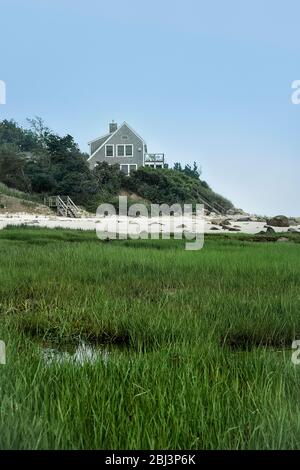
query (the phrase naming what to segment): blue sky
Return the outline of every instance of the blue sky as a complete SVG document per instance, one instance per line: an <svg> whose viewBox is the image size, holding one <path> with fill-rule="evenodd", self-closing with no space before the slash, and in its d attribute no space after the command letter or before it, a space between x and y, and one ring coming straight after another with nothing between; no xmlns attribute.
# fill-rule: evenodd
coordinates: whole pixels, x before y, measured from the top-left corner
<svg viewBox="0 0 300 470"><path fill-rule="evenodd" d="M197 163L202 167L202 177L217 191L232 200L235 205L253 213L300 215L300 164L299 149L300 127L300 107L291 103L291 82L300 78L299 20L300 6L298 1L254 0L250 1L228 0L203 1L199 0L124 0L103 1L99 0L0 0L0 79L5 80L7 88L7 105L0 105L0 119L11 118L25 126L27 117L41 116L52 129L60 134L71 133L84 151L88 150L87 141L107 132L108 122L113 119L119 123L125 120L145 138L150 152L166 152L168 162Z"/></svg>

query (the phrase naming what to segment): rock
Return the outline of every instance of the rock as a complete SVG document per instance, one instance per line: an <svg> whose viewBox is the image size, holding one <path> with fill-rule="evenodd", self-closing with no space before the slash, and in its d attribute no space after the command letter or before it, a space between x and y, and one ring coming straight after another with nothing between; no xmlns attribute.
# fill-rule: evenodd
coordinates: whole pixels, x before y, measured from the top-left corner
<svg viewBox="0 0 300 470"><path fill-rule="evenodd" d="M222 226L223 230L233 231L235 232L239 232L240 230L239 228L235 228L231 226L228 226L223 224Z"/></svg>
<svg viewBox="0 0 300 470"><path fill-rule="evenodd" d="M285 237L281 237L277 239L277 242L289 242L289 239Z"/></svg>
<svg viewBox="0 0 300 470"><path fill-rule="evenodd" d="M219 231L220 229L220 228L214 226L209 228L211 229L209 230Z"/></svg>
<svg viewBox="0 0 300 470"><path fill-rule="evenodd" d="M280 215L278 215L268 220L267 223L268 225L276 227L289 227L289 220L286 216Z"/></svg>
<svg viewBox="0 0 300 470"><path fill-rule="evenodd" d="M245 216L250 215L244 211L240 208L233 208L228 210L227 210L226 214L229 215L236 215Z"/></svg>
<svg viewBox="0 0 300 470"><path fill-rule="evenodd" d="M274 229L270 226L265 227L267 228L266 232L264 233L276 233Z"/></svg>
<svg viewBox="0 0 300 470"><path fill-rule="evenodd" d="M233 220L227 219L223 217L217 217L210 220L210 223L214 225L230 225L232 221Z"/></svg>
<svg viewBox="0 0 300 470"><path fill-rule="evenodd" d="M223 220L220 224L221 226L224 225L231 225L231 220L227 219Z"/></svg>
<svg viewBox="0 0 300 470"><path fill-rule="evenodd" d="M224 218L214 218L210 220L211 224L215 225L219 225L223 222Z"/></svg>
<svg viewBox="0 0 300 470"><path fill-rule="evenodd" d="M297 229L293 227L292 227L288 229L288 232L299 233Z"/></svg>

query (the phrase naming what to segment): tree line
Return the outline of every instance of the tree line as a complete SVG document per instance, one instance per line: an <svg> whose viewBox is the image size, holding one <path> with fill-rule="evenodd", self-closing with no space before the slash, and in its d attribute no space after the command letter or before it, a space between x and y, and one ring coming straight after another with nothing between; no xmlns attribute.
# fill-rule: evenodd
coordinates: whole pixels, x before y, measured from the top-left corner
<svg viewBox="0 0 300 470"><path fill-rule="evenodd" d="M183 166L176 162L173 169L153 169L142 166L128 177L121 172L118 165L110 165L101 162L95 169L90 170L87 160L89 155L81 151L71 135L60 136L47 127L42 119L38 117L33 119L28 119L28 128L21 127L14 120L3 120L0 124L0 181L10 187L29 193L38 194L42 197L50 195L68 195L78 204L93 212L102 201L113 201L122 190L134 193L150 202L161 203L197 203L201 195L215 200L229 208L233 205L221 196L214 193L206 182L201 180L201 170L196 164Z"/></svg>

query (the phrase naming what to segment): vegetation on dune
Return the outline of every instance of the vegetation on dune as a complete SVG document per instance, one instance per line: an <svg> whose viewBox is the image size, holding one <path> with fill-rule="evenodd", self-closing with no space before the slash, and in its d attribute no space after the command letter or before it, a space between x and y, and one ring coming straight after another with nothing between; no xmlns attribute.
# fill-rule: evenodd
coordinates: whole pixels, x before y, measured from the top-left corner
<svg viewBox="0 0 300 470"><path fill-rule="evenodd" d="M233 207L231 202L219 195L215 193L208 187L207 183L203 184L200 179L186 174L185 171L181 171L172 169L158 169L153 172L151 168L141 167L134 172L131 178L125 179L124 183L128 189L138 194L142 197L154 203L164 203L168 204L181 203L179 204L189 203L194 205L201 202L203 197L209 200L212 204L217 203L221 205L224 209L229 209Z"/></svg>
<svg viewBox="0 0 300 470"><path fill-rule="evenodd" d="M4 212L12 214L16 212L29 212L33 214L44 214L50 215L53 213L50 209L43 205L43 200L40 194L32 194L20 191L9 187L2 183L0 183L0 212Z"/></svg>
<svg viewBox="0 0 300 470"><path fill-rule="evenodd" d="M300 424L295 408L300 384L300 369L291 363L291 349L292 340L300 337L299 307L300 271L299 244L294 243L295 236L290 234L290 243L253 243L249 237L238 234L207 237L204 248L198 252L186 252L183 240L120 240L101 243L92 232L25 228L8 228L0 232L0 336L7 344L7 365L2 367L0 378L1 397L0 448L79 449L274 449L297 448L299 444ZM79 338L102 345L108 352L108 362L101 360L83 365L64 363L46 364L40 350L43 343L63 345L78 342Z"/></svg>
<svg viewBox="0 0 300 470"><path fill-rule="evenodd" d="M3 183L0 182L0 196L3 195L12 197L23 200L30 201L41 202L41 197L37 194L30 194L13 188L9 187Z"/></svg>
<svg viewBox="0 0 300 470"><path fill-rule="evenodd" d="M12 121L3 121L0 125L0 181L10 187L29 193L45 195L66 194L70 196L79 204L85 205L97 191L96 183L86 163L87 155L81 153L72 136L61 137L51 132L40 119L31 121L33 127L30 131L20 128ZM25 134L25 146L19 135ZM28 144L28 134L30 138L30 144Z"/></svg>
<svg viewBox="0 0 300 470"><path fill-rule="evenodd" d="M174 169L164 169L154 170L150 168L140 168L129 177L125 177L117 165L100 164L91 172L87 160L87 154L81 152L73 137L69 135L61 137L51 131L40 118L29 120L30 129L24 129L12 121L3 120L0 124L0 181L9 187L34 195L69 195L78 204L93 212L101 202L111 202L117 206L117 196L123 191L128 191L149 202L160 203L200 203L204 197L212 202L217 202L226 209L231 208L232 203L212 191L206 182L200 179L201 172L195 163L193 168L187 164L183 169L179 163L174 164Z"/></svg>

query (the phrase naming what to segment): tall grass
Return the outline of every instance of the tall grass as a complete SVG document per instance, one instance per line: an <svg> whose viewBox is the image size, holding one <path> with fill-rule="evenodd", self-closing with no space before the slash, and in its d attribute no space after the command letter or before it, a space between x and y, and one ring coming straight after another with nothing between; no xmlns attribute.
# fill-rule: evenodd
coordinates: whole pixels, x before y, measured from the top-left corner
<svg viewBox="0 0 300 470"><path fill-rule="evenodd" d="M26 193L13 188L10 188L3 183L0 182L0 196L3 195L14 197L18 199L31 202L40 203L42 202L42 197L39 195L30 193Z"/></svg>
<svg viewBox="0 0 300 470"><path fill-rule="evenodd" d="M0 422L0 448L110 449L270 449L299 447L300 425L297 412L300 371L291 361L291 345L294 338L300 338L300 245L293 243L257 243L239 240L235 237L224 239L216 237L208 240L203 250L196 252L186 252L182 241L128 241L100 242L93 233L35 229L7 229L0 232L0 338L7 343L7 366L0 366L1 409ZM101 361L81 366L68 363L45 364L40 352L40 341L75 342L80 338L102 345L110 351L108 364Z"/></svg>

